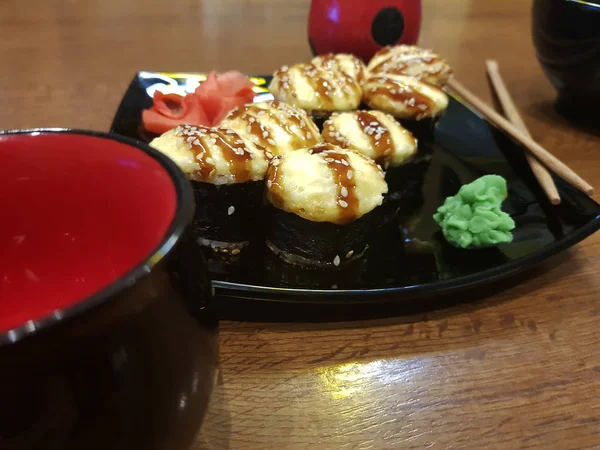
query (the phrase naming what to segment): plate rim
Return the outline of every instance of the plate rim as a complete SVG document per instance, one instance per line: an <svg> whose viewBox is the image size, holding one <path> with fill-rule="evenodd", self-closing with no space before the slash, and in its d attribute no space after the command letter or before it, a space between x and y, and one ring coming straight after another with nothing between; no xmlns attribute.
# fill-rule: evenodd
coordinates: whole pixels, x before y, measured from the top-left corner
<svg viewBox="0 0 600 450"><path fill-rule="evenodd" d="M211 280L217 296L250 300L283 303L307 303L311 304L336 303L370 303L394 296L396 300L427 296L438 293L443 294L461 291L488 284L510 277L526 270L574 246L587 238L600 229L600 204L590 197L591 201L596 204L597 210L595 217L568 235L528 255L520 257L495 267L475 273L446 280L439 280L429 283L398 287L363 289L316 289L268 286L217 280ZM133 77L121 99L110 126L109 133L120 135L114 131L124 107L127 94L138 81L141 72L164 73L159 71L139 70ZM514 141L509 135L488 121L469 105L461 101L459 97L451 92L446 92L455 100L496 130ZM262 74L245 74L252 77L267 78L271 76ZM182 75L200 75L204 72L181 72ZM358 297L361 300L348 301ZM315 299L309 299L312 295Z"/></svg>

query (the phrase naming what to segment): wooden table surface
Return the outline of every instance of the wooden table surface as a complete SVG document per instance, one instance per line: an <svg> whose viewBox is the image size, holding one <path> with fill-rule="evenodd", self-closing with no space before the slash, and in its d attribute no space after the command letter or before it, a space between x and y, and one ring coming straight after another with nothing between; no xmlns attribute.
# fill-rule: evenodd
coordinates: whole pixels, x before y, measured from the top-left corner
<svg viewBox="0 0 600 450"><path fill-rule="evenodd" d="M437 311L390 318L332 323L221 323L221 366L219 382L195 449L373 449L377 448L432 449L567 449L600 448L600 276L600 236L596 235L520 279L481 291L467 301ZM250 73L269 73L279 65L309 59L306 30L309 0L85 0L29 1L5 0L0 3L0 99L0 128L60 126L107 130L122 95L136 70L195 71L237 69ZM569 126L552 108L554 93L535 60L530 35L529 1L425 0L421 45L433 47L451 62L459 79L483 99L490 99L484 68L485 58L498 59L504 77L534 137L600 189L600 138Z"/></svg>

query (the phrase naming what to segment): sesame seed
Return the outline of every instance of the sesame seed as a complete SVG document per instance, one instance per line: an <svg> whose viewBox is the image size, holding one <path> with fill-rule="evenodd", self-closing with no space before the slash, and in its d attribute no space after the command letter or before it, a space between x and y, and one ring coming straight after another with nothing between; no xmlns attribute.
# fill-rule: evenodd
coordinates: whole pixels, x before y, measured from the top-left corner
<svg viewBox="0 0 600 450"><path fill-rule="evenodd" d="M227 129L226 133L229 134L236 134L236 132L235 131L231 129Z"/></svg>
<svg viewBox="0 0 600 450"><path fill-rule="evenodd" d="M236 248L237 249L233 249L231 252L232 255L236 255L240 253L241 251L240 249Z"/></svg>
<svg viewBox="0 0 600 450"><path fill-rule="evenodd" d="M352 170L348 170L347 174L347 178L350 180L351 178L352 180L353 174Z"/></svg>
<svg viewBox="0 0 600 450"><path fill-rule="evenodd" d="M208 157L207 159L206 157L206 163L211 164L209 165L214 165L214 160L212 158Z"/></svg>
<svg viewBox="0 0 600 450"><path fill-rule="evenodd" d="M251 116L251 118L250 116L248 120L251 124L252 123L256 122L256 119L255 118Z"/></svg>
<svg viewBox="0 0 600 450"><path fill-rule="evenodd" d="M235 211L235 207L233 206L229 206L228 210L227 211L229 216L231 216Z"/></svg>
<svg viewBox="0 0 600 450"><path fill-rule="evenodd" d="M335 162L334 161L334 159L332 158L325 158L325 161L329 163Z"/></svg>
<svg viewBox="0 0 600 450"><path fill-rule="evenodd" d="M268 188L271 188L273 184L272 180L268 179L270 180L267 180L267 184Z"/></svg>
<svg viewBox="0 0 600 450"><path fill-rule="evenodd" d="M200 141L198 140L200 139L196 139L193 141L193 145L197 145L197 146L201 145Z"/></svg>
<svg viewBox="0 0 600 450"><path fill-rule="evenodd" d="M382 136L381 134L377 134L375 137L375 140L379 141L380 140Z"/></svg>
<svg viewBox="0 0 600 450"><path fill-rule="evenodd" d="M271 159L275 156L272 153L267 151L266 153L265 151L265 153L267 157L267 158Z"/></svg>
<svg viewBox="0 0 600 450"><path fill-rule="evenodd" d="M333 261L334 266L336 266L336 267L340 265L341 260L339 256L340 255L336 255Z"/></svg>
<svg viewBox="0 0 600 450"><path fill-rule="evenodd" d="M370 126L376 127L380 124L376 121L373 122L372 123L371 121Z"/></svg>
<svg viewBox="0 0 600 450"><path fill-rule="evenodd" d="M346 208L348 207L348 203L347 202L343 200L339 200L339 204L342 208Z"/></svg>
<svg viewBox="0 0 600 450"><path fill-rule="evenodd" d="M346 254L346 259L350 259L353 256L354 252L355 251L351 250Z"/></svg>
<svg viewBox="0 0 600 450"><path fill-rule="evenodd" d="M343 159L344 160L341 160L343 165L348 166L349 166L349 164L347 160Z"/></svg>
<svg viewBox="0 0 600 450"><path fill-rule="evenodd" d="M277 167L279 164L280 160L278 158L274 158L272 161L272 165L275 167Z"/></svg>
<svg viewBox="0 0 600 450"><path fill-rule="evenodd" d="M343 197L347 197L348 195L348 191L346 187L344 185L341 189L341 194Z"/></svg>
<svg viewBox="0 0 600 450"><path fill-rule="evenodd" d="M371 128L367 128L369 129L365 129L368 135L372 135L374 134L374 130Z"/></svg>
<svg viewBox="0 0 600 450"><path fill-rule="evenodd" d="M263 138L267 138L269 135L270 134L266 131L263 131Z"/></svg>
<svg viewBox="0 0 600 450"><path fill-rule="evenodd" d="M272 139L268 139L267 141L270 145L275 146L276 144L276 142Z"/></svg>

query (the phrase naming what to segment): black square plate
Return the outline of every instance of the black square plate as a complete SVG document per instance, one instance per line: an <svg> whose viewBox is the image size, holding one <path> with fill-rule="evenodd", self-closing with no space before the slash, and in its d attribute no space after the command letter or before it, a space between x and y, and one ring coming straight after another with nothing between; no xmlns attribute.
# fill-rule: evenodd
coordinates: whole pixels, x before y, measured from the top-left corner
<svg viewBox="0 0 600 450"><path fill-rule="evenodd" d="M425 169L421 184L403 210L402 215L389 224L370 246L360 273L324 273L304 270L284 265L263 248L243 256L236 264L228 266L209 257L209 267L217 295L224 297L307 304L324 303L402 302L408 299L449 292L491 282L520 272L575 244L595 232L600 226L600 205L559 179L555 178L562 200L560 205L552 206L543 193L524 158L524 151L521 146L456 99L452 97L448 110L437 126L434 138L419 144L434 152L431 162ZM431 216L447 197L455 194L461 185L489 173L503 175L508 181L509 195L503 207L517 223L513 242L499 247L479 250L461 250L448 245ZM141 111L151 106L151 97L156 89L173 92L190 92L206 77L201 74L139 72L131 82L113 121L111 132L146 141L152 137L145 134L141 125ZM252 79L257 85L256 102L272 98L266 88L270 77L258 76Z"/></svg>

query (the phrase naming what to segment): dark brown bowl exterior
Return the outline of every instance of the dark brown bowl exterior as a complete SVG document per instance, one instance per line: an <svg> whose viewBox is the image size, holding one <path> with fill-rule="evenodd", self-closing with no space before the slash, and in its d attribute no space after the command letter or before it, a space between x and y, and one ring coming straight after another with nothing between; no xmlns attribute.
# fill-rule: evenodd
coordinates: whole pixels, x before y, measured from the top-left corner
<svg viewBox="0 0 600 450"><path fill-rule="evenodd" d="M532 32L538 59L545 73L559 94L557 104L559 111L576 120L584 120L596 111L600 100L600 1L578 2L566 0L534 0L532 12Z"/></svg>
<svg viewBox="0 0 600 450"><path fill-rule="evenodd" d="M166 162L178 190L179 209L166 241L154 255L108 289L78 305L84 307L74 313L67 310L64 317L51 317L40 323L39 329L23 330L1 336L0 349L0 450L40 449L49 450L186 450L191 446L203 418L215 378L218 354L217 347L216 320L211 308L212 287L207 275L201 248L191 236L193 209L192 192L187 181ZM142 150L152 153L145 145L138 145Z"/></svg>

